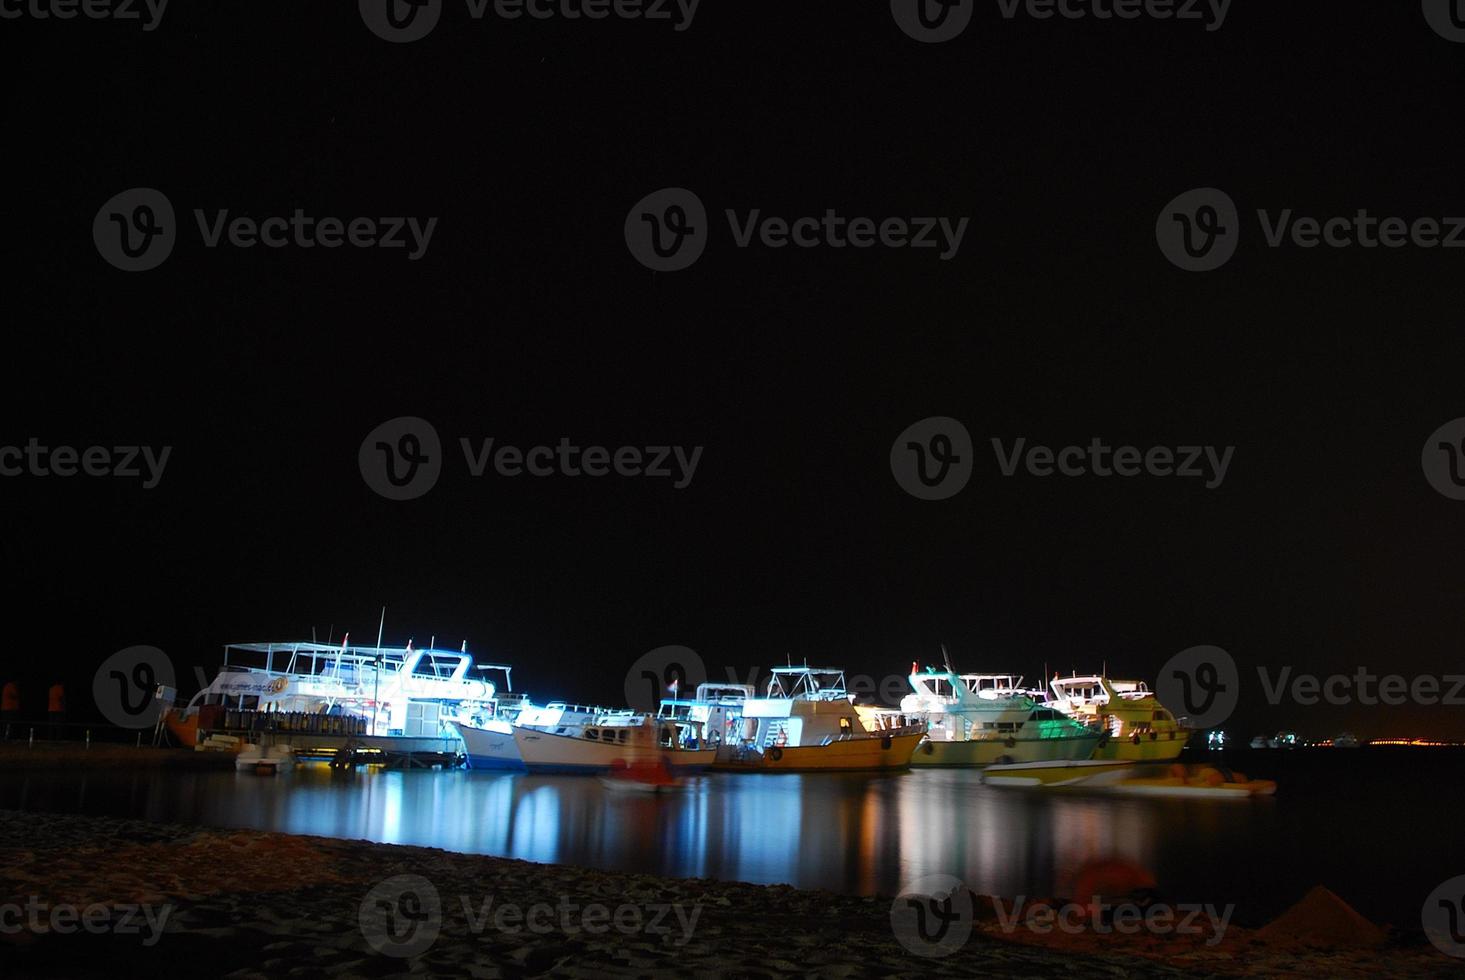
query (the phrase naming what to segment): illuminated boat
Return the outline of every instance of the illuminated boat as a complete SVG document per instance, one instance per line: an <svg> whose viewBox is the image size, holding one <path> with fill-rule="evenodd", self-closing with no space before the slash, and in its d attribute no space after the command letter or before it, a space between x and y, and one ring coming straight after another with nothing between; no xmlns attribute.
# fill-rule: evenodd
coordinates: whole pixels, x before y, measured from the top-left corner
<svg viewBox="0 0 1465 980"><path fill-rule="evenodd" d="M997 786L1038 787L1070 786L1085 782L1100 774L1129 771L1134 765L1130 761L1111 760L1083 760L1004 764L994 764L983 769L981 777L982 783Z"/></svg>
<svg viewBox="0 0 1465 980"><path fill-rule="evenodd" d="M1172 761L1178 757L1191 733L1158 700L1143 681L1112 680L1102 675L1059 677L1055 675L1050 684L1052 696L1046 704L1107 737L1095 751L1094 759L1142 762Z"/></svg>
<svg viewBox="0 0 1465 980"><path fill-rule="evenodd" d="M463 740L468 768L480 770L525 770L513 730L515 726L562 735L573 734L601 719L617 715L632 716L632 711L552 702L543 706L523 703L512 715L481 720L474 724L457 720L454 725Z"/></svg>
<svg viewBox="0 0 1465 980"><path fill-rule="evenodd" d="M962 674L930 667L920 673L913 662L909 682L914 692L901 700L899 713L928 722L927 738L919 745L912 759L912 766L954 766L979 767L994 764L1082 760L1090 758L1104 736L1053 708L1037 703L1021 689L1022 676L1005 674Z"/></svg>
<svg viewBox="0 0 1465 980"><path fill-rule="evenodd" d="M290 739L298 754L316 747L343 747L348 743L385 747L395 741L407 751L437 751L445 755L461 754L462 744L453 721L482 722L514 716L523 699L501 697L493 681L473 676L473 671L504 671L506 686L512 668L504 665L476 665L467 650L414 649L410 642L405 648L351 646L347 636L339 646L300 641L227 644L223 665L216 677L182 707L166 706L160 722L182 746L196 747L211 733L234 733L252 741L267 735Z"/></svg>
<svg viewBox="0 0 1465 980"><path fill-rule="evenodd" d="M718 747L715 768L730 771L857 771L907 768L926 730L925 723L867 714L863 717L853 704L853 695L847 692L842 669L791 667L774 668L764 698L748 697L736 709Z"/></svg>
<svg viewBox="0 0 1465 980"><path fill-rule="evenodd" d="M670 772L678 775L706 769L714 760L717 750L702 739L700 727L690 723L663 720L651 715L616 712L596 718L593 722L571 730L551 731L514 725L511 730L524 768L531 773L603 773L651 763L663 766Z"/></svg>

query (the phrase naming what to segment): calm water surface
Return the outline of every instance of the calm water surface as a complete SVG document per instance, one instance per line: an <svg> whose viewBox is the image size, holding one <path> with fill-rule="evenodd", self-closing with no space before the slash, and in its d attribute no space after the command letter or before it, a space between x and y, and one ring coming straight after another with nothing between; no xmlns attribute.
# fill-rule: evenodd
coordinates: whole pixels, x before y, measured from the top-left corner
<svg viewBox="0 0 1465 980"><path fill-rule="evenodd" d="M1122 799L1080 793L985 787L971 770L918 771L899 775L707 775L692 779L684 792L653 797L607 792L595 778L441 771L335 773L314 765L274 779L250 774L98 772L7 774L0 778L0 807L91 813L428 846L523 859L688 877L711 877L867 894L893 894L918 876L952 874L982 894L1037 896L1059 894L1075 870L1093 858L1120 856L1151 869L1170 901L1236 902L1238 922L1258 922L1290 905L1314 884L1325 883L1370 918L1416 924L1422 900L1439 882L1465 871L1458 816L1465 804L1461 753L1360 750L1351 752L1256 753L1235 759L1250 775L1274 775L1283 785L1273 800L1243 802Z"/></svg>

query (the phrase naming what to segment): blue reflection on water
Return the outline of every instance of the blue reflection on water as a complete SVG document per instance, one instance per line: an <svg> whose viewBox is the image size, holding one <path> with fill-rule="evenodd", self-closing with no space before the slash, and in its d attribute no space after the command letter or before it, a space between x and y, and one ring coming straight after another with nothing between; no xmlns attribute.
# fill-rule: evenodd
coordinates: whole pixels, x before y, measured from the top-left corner
<svg viewBox="0 0 1465 980"><path fill-rule="evenodd" d="M931 770L891 775L797 774L754 776L718 773L692 778L680 792L655 796L609 792L595 778L482 772L394 771L333 772L323 767L304 767L278 778L232 773L87 772L8 774L0 785L0 806L143 817L150 820L267 830L433 847L521 859L686 877L708 877L888 896L925 874L952 874L980 893L1032 897L1060 894L1077 869L1092 859L1121 857L1151 870L1172 901L1238 902L1238 921L1277 912L1320 881L1339 891L1368 915L1412 915L1413 888L1397 889L1401 858L1432 846L1429 826L1413 837L1395 832L1396 808L1359 805L1356 787L1347 794L1348 820L1341 819L1321 780L1317 790L1257 803L1124 799L982 786L975 771Z"/></svg>

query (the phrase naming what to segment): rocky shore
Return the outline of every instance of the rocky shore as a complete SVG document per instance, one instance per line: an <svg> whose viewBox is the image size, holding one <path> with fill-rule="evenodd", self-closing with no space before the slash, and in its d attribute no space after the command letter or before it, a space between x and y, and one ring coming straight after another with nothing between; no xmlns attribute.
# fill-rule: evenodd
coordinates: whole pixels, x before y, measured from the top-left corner
<svg viewBox="0 0 1465 980"><path fill-rule="evenodd" d="M0 958L5 976L108 977L150 969L171 975L248 977L339 976L607 977L612 976L1032 976L1075 971L1084 976L1458 976L1459 962L1439 954L1421 937L1364 934L1362 949L1346 933L1367 931L1323 900L1306 902L1281 928L1167 935L1048 931L1015 926L1004 903L969 896L971 913L944 930L933 920L914 932L892 927L892 900L697 879L676 880L365 842L168 825L121 819L0 811ZM931 958L932 936L944 936L949 955Z"/></svg>

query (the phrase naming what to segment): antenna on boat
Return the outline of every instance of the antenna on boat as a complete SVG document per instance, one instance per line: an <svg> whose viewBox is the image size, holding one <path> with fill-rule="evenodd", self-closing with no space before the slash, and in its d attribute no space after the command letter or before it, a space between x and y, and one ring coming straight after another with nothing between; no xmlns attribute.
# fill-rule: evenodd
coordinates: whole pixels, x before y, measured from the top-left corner
<svg viewBox="0 0 1465 980"><path fill-rule="evenodd" d="M379 625L378 641L376 646L378 655L380 655L384 630L385 606L382 607Z"/></svg>
<svg viewBox="0 0 1465 980"><path fill-rule="evenodd" d="M943 657L943 661L947 671L950 673L955 674L956 672L952 664L946 645L943 642L940 647Z"/></svg>
<svg viewBox="0 0 1465 980"><path fill-rule="evenodd" d="M429 650L433 650L436 649L435 644L435 635L432 635L430 639Z"/></svg>

